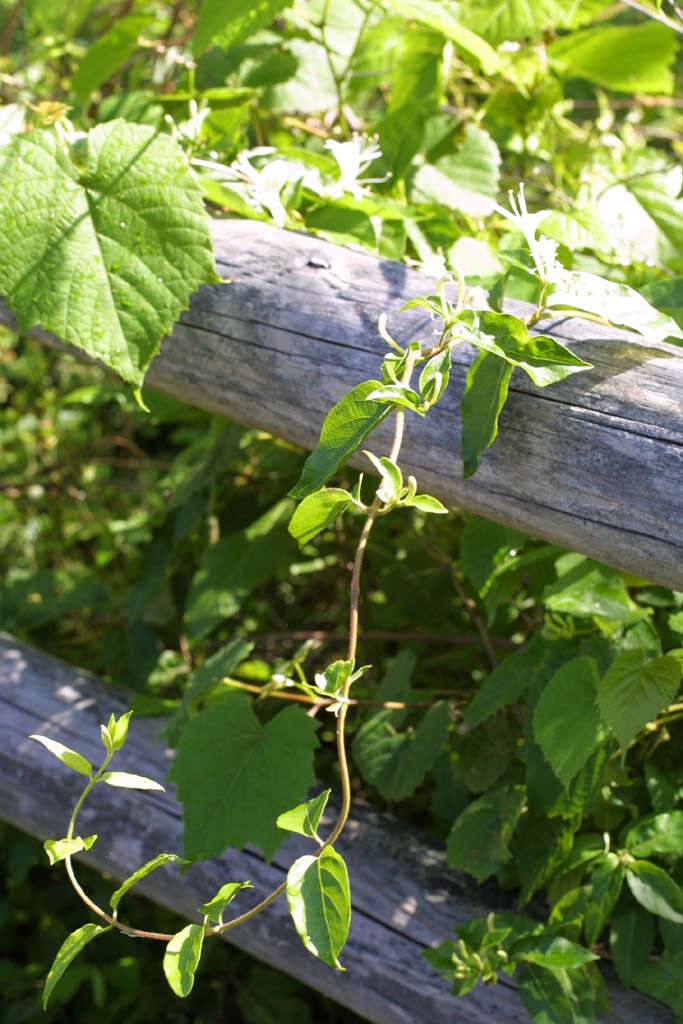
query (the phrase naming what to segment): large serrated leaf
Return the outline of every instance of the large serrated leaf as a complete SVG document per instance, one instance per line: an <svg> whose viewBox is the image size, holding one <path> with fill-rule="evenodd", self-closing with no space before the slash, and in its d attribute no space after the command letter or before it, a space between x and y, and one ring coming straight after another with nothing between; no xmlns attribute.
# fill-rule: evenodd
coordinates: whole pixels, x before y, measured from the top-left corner
<svg viewBox="0 0 683 1024"><path fill-rule="evenodd" d="M622 654L613 663L600 681L597 694L598 703L604 720L613 730L619 742L624 758L629 745L638 732L672 702L676 695L681 678L681 667L676 657L668 655L649 660L643 650L637 649Z"/></svg>
<svg viewBox="0 0 683 1024"><path fill-rule="evenodd" d="M344 970L338 958L348 936L351 910L348 875L344 859L331 847L327 847L318 858L310 855L299 858L288 871L286 891L290 912L297 931L305 946L311 953L338 970Z"/></svg>
<svg viewBox="0 0 683 1024"><path fill-rule="evenodd" d="M193 40L193 53L198 57L212 42L226 49L242 42L255 32L271 24L277 15L292 3L292 0L232 0L228 5L222 0L202 0L200 13L196 23Z"/></svg>
<svg viewBox="0 0 683 1024"><path fill-rule="evenodd" d="M447 858L450 866L463 869L480 882L492 875L510 858L509 843L523 809L526 799L525 786L503 786L489 792L469 805L458 817L454 823L448 838L447 849Z"/></svg>
<svg viewBox="0 0 683 1024"><path fill-rule="evenodd" d="M379 712L366 722L357 733L353 746L354 757L365 780L375 786L386 800L402 800L410 796L422 782L442 747L450 720L448 704L441 701L429 709L418 726L403 733L397 732L392 723L394 712L387 710Z"/></svg>
<svg viewBox="0 0 683 1024"><path fill-rule="evenodd" d="M381 381L369 380L358 385L330 410L324 421L318 445L305 462L299 481L290 493L295 499L302 499L321 488L356 450L368 435L391 412L391 406L381 402L366 401L367 396L377 389L382 389Z"/></svg>
<svg viewBox="0 0 683 1024"><path fill-rule="evenodd" d="M605 732L596 701L598 673L595 661L588 657L578 657L568 662L558 670L543 691L536 707L533 723L535 737L543 752L544 756L566 788L580 770L601 741Z"/></svg>
<svg viewBox="0 0 683 1024"><path fill-rule="evenodd" d="M85 946L97 936L108 929L92 923L88 923L70 934L60 948L51 967L45 982L42 999L43 1011L47 1006L53 989L70 964Z"/></svg>
<svg viewBox="0 0 683 1024"><path fill-rule="evenodd" d="M70 149L51 131L39 130L16 136L0 152L0 240L4 255L0 265L0 289L24 331L38 324L116 370L124 379L139 387L149 364L161 342L200 285L215 280L208 220L199 187L179 146L149 127L116 120L99 125Z"/></svg>
<svg viewBox="0 0 683 1024"><path fill-rule="evenodd" d="M407 18L414 19L442 34L477 62L486 76L501 70L502 62L495 50L479 35L467 28L449 12L445 4L436 2L436 0L387 0L390 7Z"/></svg>
<svg viewBox="0 0 683 1024"><path fill-rule="evenodd" d="M168 778L177 785L179 799L184 803L184 850L187 857L196 859L219 855L229 844L241 850L248 842L259 846L268 860L285 839L275 823L278 815L291 807L292 799L304 795L315 782L313 763L317 725L301 708L286 708L263 726L253 712L250 699L240 693L228 695L190 721L185 729Z"/></svg>

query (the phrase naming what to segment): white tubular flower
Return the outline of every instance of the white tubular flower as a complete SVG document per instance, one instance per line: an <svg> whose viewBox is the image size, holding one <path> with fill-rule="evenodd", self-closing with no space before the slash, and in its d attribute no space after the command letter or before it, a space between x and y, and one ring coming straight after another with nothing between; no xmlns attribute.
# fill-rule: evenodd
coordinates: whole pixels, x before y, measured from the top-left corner
<svg viewBox="0 0 683 1024"><path fill-rule="evenodd" d="M382 155L381 151L377 144L359 136L355 136L351 141L341 142L332 139L328 139L325 144L325 148L330 150L341 171L340 177L337 182L327 188L327 195L334 199L342 196L344 192L349 192L357 199L361 199L365 190L361 185L382 179L360 179L359 175L368 168L371 163Z"/></svg>
<svg viewBox="0 0 683 1024"><path fill-rule="evenodd" d="M514 224L522 232L528 245L541 281L558 284L565 272L565 268L556 259L558 243L542 235L537 239L536 234L539 224L551 214L552 210L541 210L535 213L528 213L524 191L524 183L520 183L517 197L509 191L510 211L496 203L495 210Z"/></svg>

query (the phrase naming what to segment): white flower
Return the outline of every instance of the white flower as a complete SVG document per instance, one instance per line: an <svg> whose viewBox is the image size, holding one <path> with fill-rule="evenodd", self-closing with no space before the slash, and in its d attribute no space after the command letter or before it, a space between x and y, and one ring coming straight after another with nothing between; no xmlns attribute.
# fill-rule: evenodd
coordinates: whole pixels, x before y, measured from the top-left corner
<svg viewBox="0 0 683 1024"><path fill-rule="evenodd" d="M520 183L517 197L510 191L509 196L512 212L496 203L495 208L497 212L516 225L525 237L541 280L550 283L559 283L566 271L556 258L558 243L542 235L537 239L536 234L539 224L551 214L552 210L541 210L535 213L528 213L524 192L524 183Z"/></svg>
<svg viewBox="0 0 683 1024"><path fill-rule="evenodd" d="M343 143L329 138L325 144L325 148L330 150L341 171L338 181L326 189L327 195L332 198L340 198L345 191L351 193L355 199L361 199L365 190L361 186L369 182L384 179L360 179L359 175L368 168L370 164L382 155L381 151L377 144L359 136L355 136L352 140Z"/></svg>

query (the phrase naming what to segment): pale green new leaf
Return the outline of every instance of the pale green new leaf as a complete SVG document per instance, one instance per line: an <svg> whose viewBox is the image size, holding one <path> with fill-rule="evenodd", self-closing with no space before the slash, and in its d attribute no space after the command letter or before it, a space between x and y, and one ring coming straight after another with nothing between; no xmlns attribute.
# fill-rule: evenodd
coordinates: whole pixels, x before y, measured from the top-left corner
<svg viewBox="0 0 683 1024"><path fill-rule="evenodd" d="M110 905L115 912L123 896L141 880L158 868L167 864L179 864L184 865L190 863L176 854L161 853L154 858L148 861L122 882L119 888L114 892L110 898Z"/></svg>
<svg viewBox="0 0 683 1024"><path fill-rule="evenodd" d="M683 924L683 892L681 888L667 872L647 860L636 860L627 865L627 880L630 890L637 901L651 913L679 924Z"/></svg>
<svg viewBox="0 0 683 1024"><path fill-rule="evenodd" d="M437 498L427 494L418 494L401 500L400 507L413 507L425 513L440 514L447 514L448 510Z"/></svg>
<svg viewBox="0 0 683 1024"><path fill-rule="evenodd" d="M617 326L624 327L639 333L651 341L661 341L668 337L683 338L683 333L672 319L652 306L637 292L626 284L609 281L589 272L575 271L562 276L562 283L553 290L546 303L551 308L572 308L599 316Z"/></svg>
<svg viewBox="0 0 683 1024"><path fill-rule="evenodd" d="M348 936L351 910L348 875L344 859L331 847L327 847L319 857L305 856L296 860L288 872L286 893L290 911L295 927L305 946L311 953L338 970L344 970L338 958Z"/></svg>
<svg viewBox="0 0 683 1024"><path fill-rule="evenodd" d="M423 164L418 167L411 180L411 198L415 201L425 201L459 210L469 216L478 218L489 215L493 212L499 185L500 154L496 144L485 130L469 123L465 129L463 143L457 150L439 158L434 164Z"/></svg>
<svg viewBox="0 0 683 1024"><path fill-rule="evenodd" d="M279 13L292 4L292 0L231 0L230 4L222 0L202 0L200 13L195 26L192 46L194 55L198 56L212 43L225 49L238 45L261 28L268 27Z"/></svg>
<svg viewBox="0 0 683 1024"><path fill-rule="evenodd" d="M352 496L345 490L338 488L324 488L305 497L296 508L288 525L288 531L302 547L315 537L324 529L335 522L347 509L352 501Z"/></svg>
<svg viewBox="0 0 683 1024"><path fill-rule="evenodd" d="M683 810L672 810L664 813L653 814L638 820L629 828L623 840L624 847L634 856L640 858L649 856L653 854L671 854L679 857L683 852Z"/></svg>
<svg viewBox="0 0 683 1024"><path fill-rule="evenodd" d="M571 33L555 40L547 46L546 51L551 66L566 77L582 78L608 89L621 92L671 95L674 81L671 69L677 50L676 34L663 25L650 21L639 25L617 26L601 26Z"/></svg>
<svg viewBox="0 0 683 1024"><path fill-rule="evenodd" d="M480 883L492 875L510 859L509 844L526 801L526 791L524 786L503 786L492 790L470 804L456 819L451 829L447 842L447 860L451 867L464 869Z"/></svg>
<svg viewBox="0 0 683 1024"><path fill-rule="evenodd" d="M479 63L482 71L485 75L491 75L502 69L502 62L495 50L483 39L453 17L445 5L434 0L387 0L388 5L404 17L414 19L439 32Z"/></svg>
<svg viewBox="0 0 683 1024"><path fill-rule="evenodd" d="M421 415L424 415L420 396L413 390L407 386L400 383L389 384L381 385L375 390L368 395L368 401L389 403L406 408Z"/></svg>
<svg viewBox="0 0 683 1024"><path fill-rule="evenodd" d="M560 381L573 374L591 368L591 364L581 359L553 338L529 334L526 324L515 316L493 312L481 312L478 318L479 330L474 332L469 340L475 345L502 358L524 370L538 387L544 387Z"/></svg>
<svg viewBox="0 0 683 1024"><path fill-rule="evenodd" d="M498 418L507 398L508 385L513 369L512 364L483 350L469 367L465 387L460 406L462 435L461 440L461 452L463 464L463 475L465 479L473 475L479 467L481 455L496 439L498 428Z"/></svg>
<svg viewBox="0 0 683 1024"><path fill-rule="evenodd" d="M49 860L50 866L84 849L89 850L97 839L97 835L92 835L85 838L78 837L66 838L58 840L46 840L43 845Z"/></svg>
<svg viewBox="0 0 683 1024"><path fill-rule="evenodd" d="M156 12L144 13L137 12L117 18L109 30L88 47L72 79L72 88L79 101L87 105L91 99L91 94L117 70L137 49L139 36L156 20Z"/></svg>
<svg viewBox="0 0 683 1024"><path fill-rule="evenodd" d="M451 349L448 347L427 361L420 375L419 384L420 393L424 402L431 406L435 404L442 396L448 385L449 381L451 365Z"/></svg>
<svg viewBox="0 0 683 1024"><path fill-rule="evenodd" d="M144 790L151 790L164 791L164 787L152 779L142 776L136 774L116 771L105 771L99 780L113 787Z"/></svg>
<svg viewBox="0 0 683 1024"><path fill-rule="evenodd" d="M4 255L0 268L0 294L5 296L23 331L37 324L103 362L139 388L149 363L192 295L204 283L215 281L209 224L200 189L178 144L149 127L116 120L98 125L69 149L52 131L38 130L14 136L9 144L0 148L0 241Z"/></svg>
<svg viewBox="0 0 683 1024"><path fill-rule="evenodd" d="M177 785L179 799L184 803L184 852L192 860L218 855L230 844L241 850L248 842L259 846L268 860L285 838L275 823L277 816L291 806L293 798L304 795L315 782L313 759L318 724L297 707L287 708L262 725L254 713L250 699L239 693L231 693L191 720L183 733L168 779Z"/></svg>
<svg viewBox="0 0 683 1024"><path fill-rule="evenodd" d="M424 780L443 744L450 720L447 702L438 702L429 709L416 728L410 728L401 734L395 729L396 714L389 710L380 711L361 726L354 740L353 747L354 758L364 779L375 787L386 800L402 800L410 796Z"/></svg>
<svg viewBox="0 0 683 1024"><path fill-rule="evenodd" d="M163 970L170 987L175 994L182 998L186 997L193 988L195 975L201 955L204 935L204 926L197 924L190 924L174 935L167 945L163 960Z"/></svg>
<svg viewBox="0 0 683 1024"><path fill-rule="evenodd" d="M312 838L316 836L319 823L330 794L331 790L327 789L305 803L299 805L293 809L278 816L276 823L279 828Z"/></svg>
<svg viewBox="0 0 683 1024"><path fill-rule="evenodd" d="M70 934L60 948L51 967L45 982L42 998L42 1008L46 1009L53 989L73 960L90 941L108 929L92 923L88 923Z"/></svg>
<svg viewBox="0 0 683 1024"><path fill-rule="evenodd" d="M628 650L617 658L600 681L597 697L603 719L613 730L619 742L624 758L629 745L638 732L670 704L676 696L681 678L681 667L677 658L667 655L650 660L642 649Z"/></svg>
<svg viewBox="0 0 683 1024"><path fill-rule="evenodd" d="M222 915L226 908L241 890L254 887L250 881L237 883L226 883L219 890L215 897L198 908L198 913L208 917L213 922L220 923Z"/></svg>
<svg viewBox="0 0 683 1024"><path fill-rule="evenodd" d="M580 770L603 738L605 731L596 701L598 674L596 662L591 657L578 657L564 664L554 675L543 691L536 707L533 721L534 735L546 759L562 783L566 787Z"/></svg>
<svg viewBox="0 0 683 1024"><path fill-rule="evenodd" d="M359 384L331 409L324 421L318 445L305 462L299 481L290 493L295 499L302 499L321 488L327 481L353 454L368 435L392 410L386 403L367 401L367 396L381 386L381 382L372 380Z"/></svg>
<svg viewBox="0 0 683 1024"><path fill-rule="evenodd" d="M93 771L91 763L76 751L51 738L36 734L31 734L29 738L36 740L43 745L46 749L67 766L78 773L90 777Z"/></svg>

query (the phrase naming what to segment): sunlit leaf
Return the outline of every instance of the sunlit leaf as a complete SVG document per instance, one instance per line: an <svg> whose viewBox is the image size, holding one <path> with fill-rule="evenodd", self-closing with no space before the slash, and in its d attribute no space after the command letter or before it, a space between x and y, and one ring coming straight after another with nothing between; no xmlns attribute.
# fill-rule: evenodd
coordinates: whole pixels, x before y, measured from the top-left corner
<svg viewBox="0 0 683 1024"><path fill-rule="evenodd" d="M78 773L87 776L91 776L93 769L89 761L77 752L57 741L51 738L35 734L31 734L30 738L35 740L42 744L46 749L67 766Z"/></svg>
<svg viewBox="0 0 683 1024"><path fill-rule="evenodd" d="M302 547L328 526L333 524L344 513L351 503L351 495L345 490L338 488L324 488L305 497L296 508L288 525L289 532Z"/></svg>
<svg viewBox="0 0 683 1024"><path fill-rule="evenodd" d="M146 777L131 773L115 771L106 771L100 778L101 781L113 787L144 790L151 790L164 791L164 787L155 781Z"/></svg>
<svg viewBox="0 0 683 1024"><path fill-rule="evenodd" d="M227 883L223 885L212 899L198 908L198 913L207 916L212 922L219 923L226 908L238 894L241 890L253 888L252 882L247 881L236 883Z"/></svg>
<svg viewBox="0 0 683 1024"><path fill-rule="evenodd" d="M113 910L117 909L121 899L131 889L140 881L159 867L169 864L179 864L183 865L189 862L178 856L179 855L162 853L147 862L126 879L123 882L110 898L110 904Z"/></svg>
<svg viewBox="0 0 683 1024"><path fill-rule="evenodd" d="M78 837L66 838L58 840L46 840L43 845L48 857L50 866L82 850L89 850L97 839L97 835L92 835L85 838Z"/></svg>
<svg viewBox="0 0 683 1024"><path fill-rule="evenodd" d="M332 848L328 846L319 857L305 856L298 859L289 870L287 877L287 897L290 911L295 927L305 946L311 953L338 970L344 970L338 958L348 937L351 909L348 875L345 863L339 854Z"/></svg>
<svg viewBox="0 0 683 1024"><path fill-rule="evenodd" d="M170 987L175 994L182 998L186 997L193 988L196 972L201 955L204 935L204 929L202 925L196 924L189 924L179 932L168 942L163 960L163 970Z"/></svg>
<svg viewBox="0 0 683 1024"><path fill-rule="evenodd" d="M646 860L637 860L628 864L626 877L630 890L637 901L651 913L678 924L683 924L683 892L674 879L661 868Z"/></svg>
<svg viewBox="0 0 683 1024"><path fill-rule="evenodd" d="M331 790L327 789L305 803L299 805L293 809L278 816L276 823L279 828L313 838L316 834L321 817L328 800Z"/></svg>
<svg viewBox="0 0 683 1024"><path fill-rule="evenodd" d="M60 948L51 967L45 982L42 998L42 1006L45 1011L54 987L75 958L88 943L108 929L92 923L88 923L70 934Z"/></svg>

